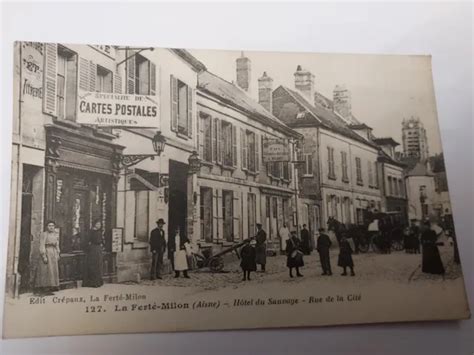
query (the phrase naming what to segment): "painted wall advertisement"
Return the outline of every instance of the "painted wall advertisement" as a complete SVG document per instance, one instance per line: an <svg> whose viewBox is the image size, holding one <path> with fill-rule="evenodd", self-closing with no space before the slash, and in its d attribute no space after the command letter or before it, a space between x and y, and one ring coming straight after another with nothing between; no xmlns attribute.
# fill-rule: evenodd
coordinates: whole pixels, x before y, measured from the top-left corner
<svg viewBox="0 0 474 355"><path fill-rule="evenodd" d="M158 128L159 122L159 111L158 104L154 97L143 95L133 95L112 93L90 92L80 91L78 99L77 118L78 123L95 125L100 126L112 126L154 128Z"/></svg>
<svg viewBox="0 0 474 355"><path fill-rule="evenodd" d="M291 161L291 157L289 145L287 140L283 139L279 139L263 138L263 158L264 162L274 162Z"/></svg>

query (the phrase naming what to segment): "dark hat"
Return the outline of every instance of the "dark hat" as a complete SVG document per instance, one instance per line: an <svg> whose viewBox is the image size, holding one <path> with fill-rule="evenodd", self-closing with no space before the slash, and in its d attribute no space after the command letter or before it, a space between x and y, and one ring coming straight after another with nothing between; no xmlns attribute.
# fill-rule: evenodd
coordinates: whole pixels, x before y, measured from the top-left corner
<svg viewBox="0 0 474 355"><path fill-rule="evenodd" d="M323 228L319 228L318 230L319 232L323 232L326 230Z"/></svg>
<svg viewBox="0 0 474 355"><path fill-rule="evenodd" d="M166 224L164 220L162 219L164 218L161 218L157 220L156 223L159 224Z"/></svg>
<svg viewBox="0 0 474 355"><path fill-rule="evenodd" d="M260 223L256 223L256 226L260 226L261 228L262 224Z"/></svg>

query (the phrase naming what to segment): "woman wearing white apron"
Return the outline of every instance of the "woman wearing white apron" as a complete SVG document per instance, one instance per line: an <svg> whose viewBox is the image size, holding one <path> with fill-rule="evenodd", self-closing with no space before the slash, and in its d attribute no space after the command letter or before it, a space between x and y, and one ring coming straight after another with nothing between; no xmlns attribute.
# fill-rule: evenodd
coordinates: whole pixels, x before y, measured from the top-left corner
<svg viewBox="0 0 474 355"><path fill-rule="evenodd" d="M177 227L175 233L170 239L168 244L169 250L169 254L175 274L175 278L178 278L180 276L180 272L183 271L183 275L185 278L189 278L188 272L187 272L189 268L187 259L186 246L189 245L189 240L185 236L180 234L180 227Z"/></svg>

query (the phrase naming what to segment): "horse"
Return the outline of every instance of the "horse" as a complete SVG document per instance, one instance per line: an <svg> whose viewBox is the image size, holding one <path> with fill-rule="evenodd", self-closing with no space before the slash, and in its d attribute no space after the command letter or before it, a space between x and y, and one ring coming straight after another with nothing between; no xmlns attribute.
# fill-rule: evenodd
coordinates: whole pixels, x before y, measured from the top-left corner
<svg viewBox="0 0 474 355"><path fill-rule="evenodd" d="M329 217L327 222L328 230L331 230L335 233L337 241L340 242L340 240L343 236L353 241L355 248L354 252L356 253L363 252L367 252L369 244L366 240L366 229L362 226L351 224L347 225L339 221L333 217Z"/></svg>

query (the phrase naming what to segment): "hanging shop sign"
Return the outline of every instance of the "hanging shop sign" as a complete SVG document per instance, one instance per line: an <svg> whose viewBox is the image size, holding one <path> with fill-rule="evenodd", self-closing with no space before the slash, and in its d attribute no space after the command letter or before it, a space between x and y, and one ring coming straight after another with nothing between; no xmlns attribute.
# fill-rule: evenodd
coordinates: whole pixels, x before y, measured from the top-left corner
<svg viewBox="0 0 474 355"><path fill-rule="evenodd" d="M123 228L112 228L112 252L122 252L123 238Z"/></svg>
<svg viewBox="0 0 474 355"><path fill-rule="evenodd" d="M283 139L263 138L263 162L286 162L291 161L290 148L287 140Z"/></svg>
<svg viewBox="0 0 474 355"><path fill-rule="evenodd" d="M104 126L146 128L158 128L159 122L159 108L155 96L121 94L115 93L89 92L80 91L78 98L77 115L77 123Z"/></svg>

